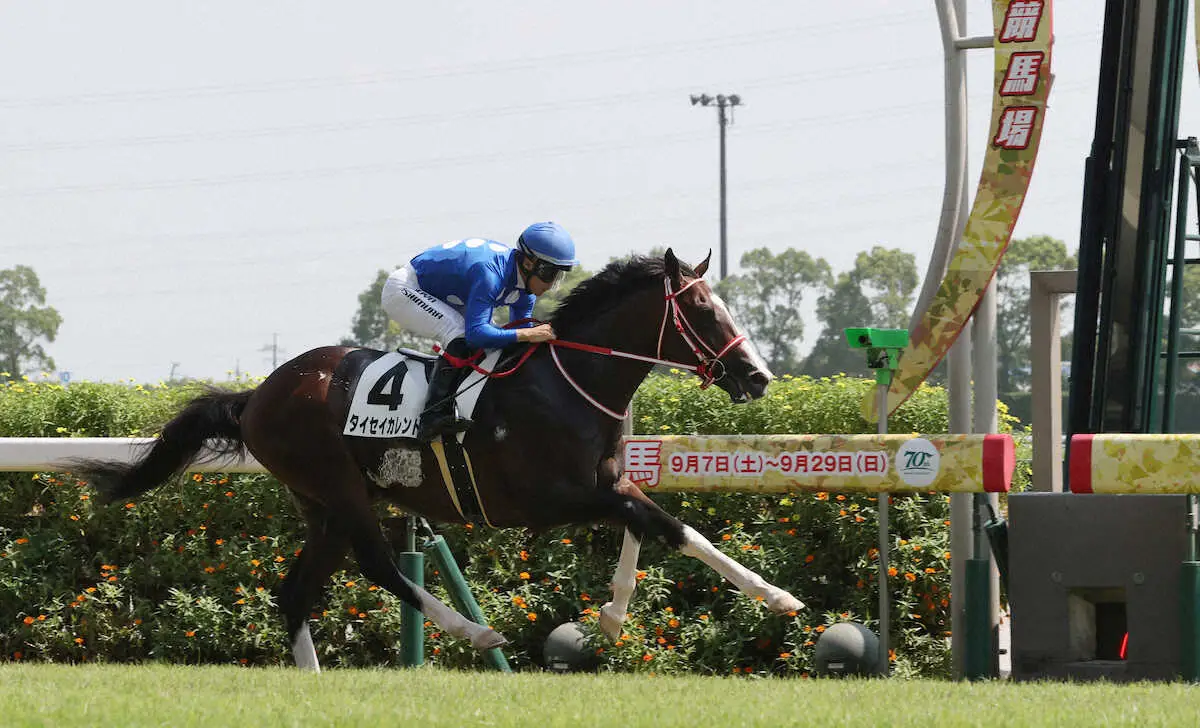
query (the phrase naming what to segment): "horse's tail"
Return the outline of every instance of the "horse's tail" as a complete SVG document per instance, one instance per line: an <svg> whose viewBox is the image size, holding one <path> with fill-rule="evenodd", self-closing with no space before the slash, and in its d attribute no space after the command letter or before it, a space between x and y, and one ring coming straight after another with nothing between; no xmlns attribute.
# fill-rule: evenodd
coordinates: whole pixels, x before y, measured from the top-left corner
<svg viewBox="0 0 1200 728"><path fill-rule="evenodd" d="M239 455L245 452L239 419L254 390L232 392L211 387L205 394L191 400L178 415L165 425L159 437L134 462L94 460L72 462L72 470L89 482L105 502L131 499L148 491L181 472L198 457L202 449L218 455Z"/></svg>

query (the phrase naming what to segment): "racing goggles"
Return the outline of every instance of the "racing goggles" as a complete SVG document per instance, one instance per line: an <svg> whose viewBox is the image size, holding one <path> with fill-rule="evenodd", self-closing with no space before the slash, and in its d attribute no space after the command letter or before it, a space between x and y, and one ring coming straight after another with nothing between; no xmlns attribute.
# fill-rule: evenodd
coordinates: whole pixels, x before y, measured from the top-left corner
<svg viewBox="0 0 1200 728"><path fill-rule="evenodd" d="M539 259L535 257L531 257L534 263L531 274L539 278L548 284L553 285L557 283L567 271L571 270L571 266L561 266Z"/></svg>

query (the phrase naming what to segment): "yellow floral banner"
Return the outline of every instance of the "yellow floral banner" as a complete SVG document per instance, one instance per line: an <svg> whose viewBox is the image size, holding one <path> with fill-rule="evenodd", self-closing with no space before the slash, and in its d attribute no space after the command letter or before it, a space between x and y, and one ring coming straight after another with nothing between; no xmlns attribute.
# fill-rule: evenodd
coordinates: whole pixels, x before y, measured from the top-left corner
<svg viewBox="0 0 1200 728"><path fill-rule="evenodd" d="M1113 433L1109 434L1081 434L1072 437L1069 468L1071 491L1078 493L1124 493L1159 494L1200 493L1200 434L1141 434Z"/></svg>
<svg viewBox="0 0 1200 728"><path fill-rule="evenodd" d="M1008 492L1015 462L1013 439L1007 435L891 435L837 435L697 436L627 437L624 442L624 473L647 492L720 491L779 493L802 490L857 492Z"/></svg>
<svg viewBox="0 0 1200 728"><path fill-rule="evenodd" d="M903 353L888 397L888 412L893 412L915 391L949 350L977 307L989 285L1007 247L1031 179L1043 125L1051 82L1052 0L993 0L995 77L995 91L987 150L975 200L960 244L949 264L947 273L918 326L911 333L910 344ZM868 421L877 421L875 393L864 399L863 412Z"/></svg>

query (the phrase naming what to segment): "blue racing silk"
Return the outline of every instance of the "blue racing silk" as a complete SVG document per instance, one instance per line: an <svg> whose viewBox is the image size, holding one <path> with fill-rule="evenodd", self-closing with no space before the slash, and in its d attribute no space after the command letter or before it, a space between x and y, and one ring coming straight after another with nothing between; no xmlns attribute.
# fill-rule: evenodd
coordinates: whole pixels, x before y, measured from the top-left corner
<svg viewBox="0 0 1200 728"><path fill-rule="evenodd" d="M477 238L470 238L435 246L415 256L410 262L417 275L420 288L455 308L464 315L466 344L473 348L500 348L517 340L516 330L502 330L492 323L495 307L509 305L511 320L515 321L532 316L536 296L523 287L517 271L517 251L499 242Z"/></svg>

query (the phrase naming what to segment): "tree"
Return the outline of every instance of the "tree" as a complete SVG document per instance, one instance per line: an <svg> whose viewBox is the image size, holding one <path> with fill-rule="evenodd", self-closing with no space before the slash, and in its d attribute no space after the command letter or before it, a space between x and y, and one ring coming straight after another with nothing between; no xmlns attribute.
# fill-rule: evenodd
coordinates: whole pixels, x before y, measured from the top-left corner
<svg viewBox="0 0 1200 728"><path fill-rule="evenodd" d="M875 246L871 251L858 253L853 270L839 274L836 283L818 300L817 315L824 328L805 362L804 372L814 376L824 376L841 372L858 373L866 366L862 352L849 349L844 339L844 329L851 327L907 328L910 307L918 279L914 255L898 249Z"/></svg>
<svg viewBox="0 0 1200 728"><path fill-rule="evenodd" d="M726 299L775 374L798 373L800 363L798 353L804 330L802 318L798 313L804 294L810 290L822 291L831 284L831 269L824 259L811 257L808 253L789 248L775 256L766 247L745 252L740 261L743 273L729 276L717 284L717 292Z"/></svg>
<svg viewBox="0 0 1200 728"><path fill-rule="evenodd" d="M1012 240L1002 260L996 275L997 313L998 391L1003 395L1028 389L1031 377L1030 353L1029 271L1034 270L1070 269L1076 266L1076 258L1069 254L1063 241L1043 235Z"/></svg>
<svg viewBox="0 0 1200 728"><path fill-rule="evenodd" d="M10 269L0 270L0 377L19 378L27 367L54 370L54 360L47 354L39 340L50 342L55 340L62 318L56 309L46 305L46 292L32 268L20 265Z"/></svg>

